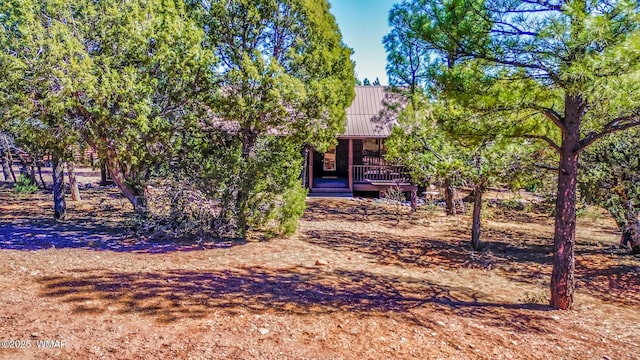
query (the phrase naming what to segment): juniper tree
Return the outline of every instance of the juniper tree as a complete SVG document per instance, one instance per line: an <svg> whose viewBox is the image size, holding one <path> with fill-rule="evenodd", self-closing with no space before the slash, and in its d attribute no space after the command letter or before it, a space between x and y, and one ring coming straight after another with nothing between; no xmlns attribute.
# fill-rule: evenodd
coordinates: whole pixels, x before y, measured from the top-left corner
<svg viewBox="0 0 640 360"><path fill-rule="evenodd" d="M21 99L10 101L22 110L17 116L38 127L47 127L47 134L59 136L37 136L40 140L49 138L55 166L67 156L71 143L60 137L67 132L73 131L94 148L109 170L111 177L136 210L143 211L139 196L144 195L144 184L153 170L166 162L179 142L173 134L183 123L190 103L198 89L198 78L207 78L214 63L200 48L203 33L190 19L182 1L131 0L127 1L108 0L104 1L27 0L3 2L1 13L9 14L3 20L5 32L9 29L9 62L20 75L16 92Z"/></svg>
<svg viewBox="0 0 640 360"><path fill-rule="evenodd" d="M65 195L62 163L69 154L69 146L77 140L77 136L67 121L67 111L73 91L69 81L74 75L68 65L76 60L74 44L69 41L69 33L60 18L64 10L60 3L44 1L7 1L0 5L1 22L3 31L3 60L12 75L4 81L10 91L3 99L4 106L10 110L5 114L5 122L10 126L18 141L39 152L46 152L52 156L54 213L54 219L64 219L66 215Z"/></svg>
<svg viewBox="0 0 640 360"><path fill-rule="evenodd" d="M203 136L219 139L218 148L225 147L227 163L222 163L212 156L202 158L209 170L225 168L224 179L217 178L218 188L223 190L220 196L229 204L230 218L237 219L237 236L244 236L248 227L265 221L271 212L283 204L282 197L297 181L301 165L300 148L307 144L322 148L334 142L336 134L344 128L345 110L353 98L355 81L350 49L343 44L341 35L327 1L291 0L191 1L193 13L198 14L202 28L206 30L206 42L209 50L220 62L215 69L221 90L211 92L205 103L209 109L209 121L201 127L210 133ZM201 150L212 150L211 144L204 144ZM215 183L205 182L202 187L209 188ZM298 171L290 171L293 164Z"/></svg>

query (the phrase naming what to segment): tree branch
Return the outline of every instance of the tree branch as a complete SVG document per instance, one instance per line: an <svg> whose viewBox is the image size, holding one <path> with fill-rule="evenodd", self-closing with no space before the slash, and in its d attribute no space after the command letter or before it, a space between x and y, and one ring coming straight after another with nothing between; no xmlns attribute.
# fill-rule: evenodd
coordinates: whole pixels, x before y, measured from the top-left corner
<svg viewBox="0 0 640 360"><path fill-rule="evenodd" d="M527 104L525 106L531 109L539 111L546 117L552 121L563 133L566 131L566 127L563 121L563 116L553 109L541 106L534 104Z"/></svg>
<svg viewBox="0 0 640 360"><path fill-rule="evenodd" d="M633 114L615 119L604 125L600 132L596 132L592 131L580 141L580 145L576 151L580 152L593 143L606 135L619 131L622 131L636 126L640 126L640 108L633 113Z"/></svg>
<svg viewBox="0 0 640 360"><path fill-rule="evenodd" d="M561 147L557 144L550 138L546 136L540 135L522 135L523 138L534 139L542 140L548 143L556 152L560 153L561 151Z"/></svg>
<svg viewBox="0 0 640 360"><path fill-rule="evenodd" d="M502 26L509 28L510 28L514 31L509 31L502 28L498 29L491 29L491 32L507 34L508 35L522 35L535 36L533 37L540 35L536 32L528 31L521 29L515 25L510 23L499 21L494 21L494 24Z"/></svg>
<svg viewBox="0 0 640 360"><path fill-rule="evenodd" d="M551 166L544 164L534 164L535 167L538 168L551 171L559 171L559 168L557 167Z"/></svg>
<svg viewBox="0 0 640 360"><path fill-rule="evenodd" d="M527 0L520 0L524 3L530 4L533 5L542 6L548 9L548 10L557 11L562 11L562 4L553 4L549 1L545 1Z"/></svg>
<svg viewBox="0 0 640 360"><path fill-rule="evenodd" d="M472 54L466 53L465 56L469 56L488 61L498 64L510 66L517 68L530 69L539 70L545 72L550 79L559 85L561 83L561 79L554 73L550 70L545 67L540 65L527 63L513 60L502 59L495 57L490 56L483 54Z"/></svg>

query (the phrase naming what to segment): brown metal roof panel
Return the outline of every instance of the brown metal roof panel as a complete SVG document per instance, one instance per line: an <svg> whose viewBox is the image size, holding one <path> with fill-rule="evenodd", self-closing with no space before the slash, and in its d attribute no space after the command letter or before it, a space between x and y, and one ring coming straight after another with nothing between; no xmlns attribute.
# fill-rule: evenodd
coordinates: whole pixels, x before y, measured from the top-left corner
<svg viewBox="0 0 640 360"><path fill-rule="evenodd" d="M401 104L405 101L398 94L390 92L384 86L360 86L355 88L355 97L353 102L347 110L347 123L346 132L341 136L378 137L385 137L389 135L391 127L397 122L397 106L389 108L389 104L396 105Z"/></svg>
<svg viewBox="0 0 640 360"><path fill-rule="evenodd" d="M346 130L343 136L369 136L376 137L387 136L390 134L390 130L391 126L386 124L377 124L371 121L371 117L366 115L352 115L348 118L348 122Z"/></svg>

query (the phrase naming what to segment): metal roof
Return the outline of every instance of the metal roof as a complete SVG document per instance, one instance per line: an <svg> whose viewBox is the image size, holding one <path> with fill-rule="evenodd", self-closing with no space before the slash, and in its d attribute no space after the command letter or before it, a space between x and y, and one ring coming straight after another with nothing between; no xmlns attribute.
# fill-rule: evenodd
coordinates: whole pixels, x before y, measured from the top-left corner
<svg viewBox="0 0 640 360"><path fill-rule="evenodd" d="M346 131L338 137L344 138L353 137L369 137L384 138L390 135L392 126L397 123L397 116L398 112L404 104L403 98L398 94L393 92L388 88L384 86L356 86L355 91L355 97L351 105L346 109L347 121Z"/></svg>

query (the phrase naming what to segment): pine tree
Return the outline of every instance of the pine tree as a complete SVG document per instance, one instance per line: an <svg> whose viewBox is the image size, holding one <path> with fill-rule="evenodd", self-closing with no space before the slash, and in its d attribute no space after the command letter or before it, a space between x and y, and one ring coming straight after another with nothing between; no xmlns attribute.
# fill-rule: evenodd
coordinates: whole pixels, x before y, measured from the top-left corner
<svg viewBox="0 0 640 360"><path fill-rule="evenodd" d="M397 5L391 12L403 19L403 26L393 29L404 35L394 39L411 39L424 59L429 59L428 76L423 83L436 97L449 99L477 115L478 133L488 131L541 140L558 153L559 163L554 242L554 255L551 288L551 306L565 310L572 306L574 289L576 206L578 158L583 150L605 135L640 125L640 4L635 1L597 2L574 0L564 2L496 0L414 0ZM468 132L476 132L472 126Z"/></svg>

